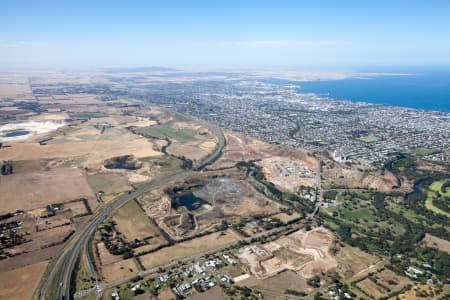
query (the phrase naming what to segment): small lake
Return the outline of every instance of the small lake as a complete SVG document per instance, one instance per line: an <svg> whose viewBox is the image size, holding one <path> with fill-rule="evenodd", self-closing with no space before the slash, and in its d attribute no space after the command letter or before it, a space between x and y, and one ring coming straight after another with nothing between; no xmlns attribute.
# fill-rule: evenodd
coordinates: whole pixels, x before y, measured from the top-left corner
<svg viewBox="0 0 450 300"><path fill-rule="evenodd" d="M421 193L421 188L422 190L421 183L422 182L419 182L415 184L413 190L413 194L417 195Z"/></svg>
<svg viewBox="0 0 450 300"><path fill-rule="evenodd" d="M5 134L5 137L14 137L26 135L30 133L31 132L26 130L20 129L18 130L10 131Z"/></svg>

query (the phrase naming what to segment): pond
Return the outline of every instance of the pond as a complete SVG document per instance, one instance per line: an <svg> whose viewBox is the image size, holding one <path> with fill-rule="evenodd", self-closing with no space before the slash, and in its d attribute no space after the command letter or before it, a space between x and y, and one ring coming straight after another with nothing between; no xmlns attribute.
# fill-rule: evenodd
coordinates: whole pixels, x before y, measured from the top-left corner
<svg viewBox="0 0 450 300"><path fill-rule="evenodd" d="M208 203L208 202L202 199L197 197L191 192L180 196L172 200L172 205L174 209L177 209L182 206L186 207L190 212L199 208L204 204Z"/></svg>
<svg viewBox="0 0 450 300"><path fill-rule="evenodd" d="M26 135L30 133L29 131L21 129L16 130L7 132L6 131L5 137L14 137Z"/></svg>
<svg viewBox="0 0 450 300"><path fill-rule="evenodd" d="M105 168L112 169L117 169L134 170L138 169L141 167L141 163L136 160L133 155L124 155L126 156L115 157L108 160L104 163Z"/></svg>

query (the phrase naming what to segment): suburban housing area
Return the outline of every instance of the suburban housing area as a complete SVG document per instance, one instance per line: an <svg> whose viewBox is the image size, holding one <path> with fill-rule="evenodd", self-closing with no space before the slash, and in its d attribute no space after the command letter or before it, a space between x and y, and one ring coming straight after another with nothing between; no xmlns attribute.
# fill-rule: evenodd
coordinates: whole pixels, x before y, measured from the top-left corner
<svg viewBox="0 0 450 300"><path fill-rule="evenodd" d="M0 77L0 299L367 299L447 299L450 294L450 223L450 159L450 114L334 100L300 92L291 86L273 84L276 73L196 73L164 70L105 70L92 73L59 72L3 73Z"/></svg>

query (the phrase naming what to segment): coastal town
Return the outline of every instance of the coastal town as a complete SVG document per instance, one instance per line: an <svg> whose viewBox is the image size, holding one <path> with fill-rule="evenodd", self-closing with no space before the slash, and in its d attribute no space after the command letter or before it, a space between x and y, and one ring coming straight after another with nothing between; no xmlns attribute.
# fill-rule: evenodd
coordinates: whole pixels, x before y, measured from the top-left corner
<svg viewBox="0 0 450 300"><path fill-rule="evenodd" d="M281 85L271 78L259 79L243 78L239 75L226 77L225 80L210 80L202 77L200 82L193 80L186 82L186 77L178 82L176 76L168 83L155 80L147 83L146 88L142 87L142 82L127 81L130 87L146 91L145 99L152 103L174 108L179 111L191 114L225 128L243 133L270 143L290 145L304 148L313 151L327 150L330 154L342 160L352 160L369 165L383 163L395 154L406 152L432 160L441 161L448 159L450 144L450 118L449 113L419 110L401 107L377 105L360 102L342 101L322 97L316 94L305 93L296 85Z"/></svg>

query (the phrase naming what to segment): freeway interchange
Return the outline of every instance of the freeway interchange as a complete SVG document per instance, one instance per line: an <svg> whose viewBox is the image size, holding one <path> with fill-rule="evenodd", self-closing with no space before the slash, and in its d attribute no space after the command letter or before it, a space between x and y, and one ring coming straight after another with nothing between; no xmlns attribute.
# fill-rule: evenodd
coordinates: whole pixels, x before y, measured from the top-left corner
<svg viewBox="0 0 450 300"><path fill-rule="evenodd" d="M183 178L197 171L201 171L203 168L217 160L221 156L225 143L225 138L221 129L201 121L197 120L201 124L209 129L217 137L218 143L216 149L199 163L190 170L183 170L151 181L141 186L134 191L119 197L113 202L95 212L88 222L82 226L74 236L69 241L67 245L59 256L52 263L43 279L39 293L39 300L49 299L49 295L55 295L55 299L72 299L71 288L72 275L78 259L83 250L87 257L86 257L90 271L94 276L95 282L97 277L95 270L89 256L89 242L92 236L100 224L119 208L129 201L151 190L175 180Z"/></svg>

